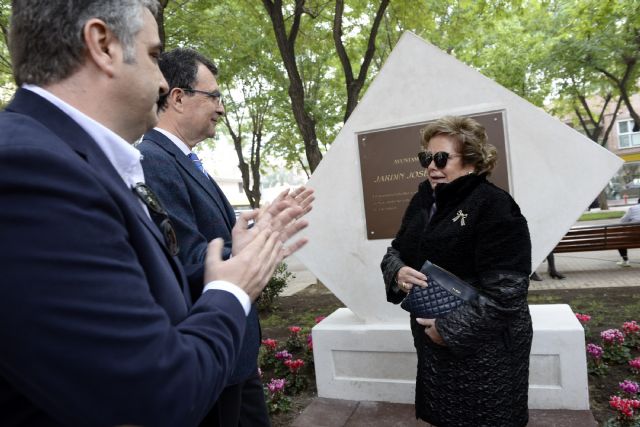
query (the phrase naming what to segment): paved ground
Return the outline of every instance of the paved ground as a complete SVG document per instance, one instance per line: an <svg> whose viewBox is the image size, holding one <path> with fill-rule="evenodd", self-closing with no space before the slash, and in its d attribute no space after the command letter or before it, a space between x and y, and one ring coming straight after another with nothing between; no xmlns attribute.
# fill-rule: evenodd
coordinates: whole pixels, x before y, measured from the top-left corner
<svg viewBox="0 0 640 427"><path fill-rule="evenodd" d="M395 404L384 402L361 402L321 398L316 398L293 423L291 427L427 427L432 425L415 419L414 406L409 404ZM530 410L528 427L597 427L597 424L590 411L536 410Z"/></svg>
<svg viewBox="0 0 640 427"><path fill-rule="evenodd" d="M629 253L630 267L620 267L615 263L621 259L617 251L603 251L559 254L555 255L556 269L567 277L562 280L554 280L546 273L547 265L546 261L536 269L543 281L531 281L530 290L564 289L607 287L640 286L640 249L630 249ZM316 398L294 422L293 427L336 427L429 426L416 420L413 405L395 404L384 402L362 402L320 398ZM531 410L528 427L595 427L597 424L589 411ZM289 268L296 276L285 290L284 295L291 295L316 282L316 278L309 272L299 260L292 257L288 260ZM578 225L585 225L607 223L617 223L619 220L604 220L602 221L582 222ZM626 209L622 207L615 209Z"/></svg>
<svg viewBox="0 0 640 427"><path fill-rule="evenodd" d="M289 272L293 273L295 277L291 279L281 294L281 296L290 296L317 282L317 278L293 255L285 260Z"/></svg>
<svg viewBox="0 0 640 427"><path fill-rule="evenodd" d="M530 290L565 289L608 287L640 286L640 249L630 249L628 253L631 267L620 267L615 263L621 259L617 251L601 251L555 254L556 269L567 277L562 280L553 280L547 273L547 265L546 261L536 270L543 281L530 281Z"/></svg>

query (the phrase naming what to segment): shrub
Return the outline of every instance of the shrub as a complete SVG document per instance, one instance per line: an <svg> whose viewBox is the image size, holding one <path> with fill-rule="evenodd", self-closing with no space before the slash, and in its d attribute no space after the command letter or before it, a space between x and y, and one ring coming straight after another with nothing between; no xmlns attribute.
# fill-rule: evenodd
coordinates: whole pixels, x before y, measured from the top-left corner
<svg viewBox="0 0 640 427"><path fill-rule="evenodd" d="M604 360L611 363L621 364L625 363L630 357L630 353L628 348L624 346L625 340L623 333L617 329L607 329L609 330L602 331L600 335L603 341L604 350L603 357Z"/></svg>
<svg viewBox="0 0 640 427"><path fill-rule="evenodd" d="M625 338L625 345L629 348L636 348L640 349L640 326L635 320L628 322L624 322L622 327Z"/></svg>
<svg viewBox="0 0 640 427"><path fill-rule="evenodd" d="M300 371L305 364L304 360L298 359L294 360L286 360L282 363L288 368L288 372L284 375L287 381L287 393L293 395L297 394L307 388L308 383L307 379Z"/></svg>
<svg viewBox="0 0 640 427"><path fill-rule="evenodd" d="M303 349L303 343L301 338L301 334L302 328L298 326L291 326L288 328L290 333L286 343L287 348L293 351L298 351Z"/></svg>
<svg viewBox="0 0 640 427"><path fill-rule="evenodd" d="M262 346L260 347L258 359L259 366L263 369L267 369L274 368L277 363L276 355L277 345L277 340L271 339L263 339L262 342Z"/></svg>
<svg viewBox="0 0 640 427"><path fill-rule="evenodd" d="M611 396L609 401L610 407L616 410L616 418L610 420L604 425L610 427L621 427L626 426L631 427L640 425L640 417L639 413L640 407L640 400L623 398L619 396Z"/></svg>
<svg viewBox="0 0 640 427"><path fill-rule="evenodd" d="M295 277L292 273L287 270L287 264L283 262L276 267L273 275L270 279L267 285L262 292L258 301L258 309L270 311L275 307L275 301L282 292L290 280Z"/></svg>
<svg viewBox="0 0 640 427"><path fill-rule="evenodd" d="M599 346L592 343L587 344L587 361L588 373L600 376L604 376L608 370L608 365L605 364L602 359L603 353L603 349Z"/></svg>
<svg viewBox="0 0 640 427"><path fill-rule="evenodd" d="M284 392L286 383L286 379L279 379L273 378L265 387L265 396L269 413L286 412L290 409L291 403L290 398L286 396Z"/></svg>
<svg viewBox="0 0 640 427"><path fill-rule="evenodd" d="M583 327L586 336L590 335L588 324L591 320L591 316L587 314L575 313L576 318L578 319Z"/></svg>

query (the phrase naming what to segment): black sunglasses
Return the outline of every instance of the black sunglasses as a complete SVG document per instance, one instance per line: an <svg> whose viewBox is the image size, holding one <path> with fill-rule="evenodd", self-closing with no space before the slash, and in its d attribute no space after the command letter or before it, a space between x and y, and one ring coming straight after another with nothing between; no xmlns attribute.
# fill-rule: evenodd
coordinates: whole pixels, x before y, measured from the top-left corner
<svg viewBox="0 0 640 427"><path fill-rule="evenodd" d="M422 151L418 153L418 158L422 167L427 168L433 159L436 168L441 169L445 167L449 158L458 157L462 156L458 154L452 154L443 151L434 153Z"/></svg>
<svg viewBox="0 0 640 427"><path fill-rule="evenodd" d="M204 95L210 99L215 102L222 103L222 95L220 91L216 90L211 92L199 90L188 88L178 88L186 92L203 94Z"/></svg>
<svg viewBox="0 0 640 427"><path fill-rule="evenodd" d="M162 233L164 238L165 243L171 255L175 256L179 253L179 248L175 231L167 212L163 207L155 194L145 183L139 182L132 188L136 194L148 209L152 219Z"/></svg>

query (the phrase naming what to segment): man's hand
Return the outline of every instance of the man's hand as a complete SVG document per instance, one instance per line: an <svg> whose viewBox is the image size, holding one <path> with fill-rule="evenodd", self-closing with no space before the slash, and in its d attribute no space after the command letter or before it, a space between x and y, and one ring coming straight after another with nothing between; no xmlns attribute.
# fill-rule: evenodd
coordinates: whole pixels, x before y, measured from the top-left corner
<svg viewBox="0 0 640 427"><path fill-rule="evenodd" d="M416 318L417 323L425 327L425 334L435 343L439 345L446 346L444 341L439 333L435 327L436 319L430 319Z"/></svg>
<svg viewBox="0 0 640 427"><path fill-rule="evenodd" d="M312 203L314 199L313 190L305 187L301 187L292 191L286 190L276 197L273 203L260 209L241 214L232 232L232 252L234 256L241 251L262 230L267 228L280 233L280 238L283 244L300 231L308 226L308 222L299 219L312 209ZM282 259L294 253L307 243L307 239L302 238L285 247L282 252ZM249 228L250 221L254 221L253 227Z"/></svg>
<svg viewBox="0 0 640 427"><path fill-rule="evenodd" d="M315 200L314 191L313 189L302 186L292 191L287 190L283 191L274 201L274 203L283 200L291 203L295 206L297 206L303 209L303 211L299 218L307 214L312 208L312 202Z"/></svg>
<svg viewBox="0 0 640 427"><path fill-rule="evenodd" d="M204 282L208 283L214 280L223 280L233 283L245 291L249 296L252 302L259 296L271 276L277 264L281 261L282 245L279 233L265 228L239 253L226 261L222 260L223 239L218 238L210 242L207 251L205 265Z"/></svg>

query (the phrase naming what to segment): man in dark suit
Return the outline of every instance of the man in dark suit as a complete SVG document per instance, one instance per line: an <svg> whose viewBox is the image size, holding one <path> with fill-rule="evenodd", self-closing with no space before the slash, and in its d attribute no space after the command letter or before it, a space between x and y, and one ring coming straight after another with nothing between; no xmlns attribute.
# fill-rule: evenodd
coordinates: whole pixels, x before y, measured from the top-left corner
<svg viewBox="0 0 640 427"><path fill-rule="evenodd" d="M300 247L300 240L287 250L280 242L302 227L288 224L303 211L284 202L264 213L251 230L246 224L255 214L244 216L232 234L241 247L231 260L222 261L222 240L210 243L203 271L204 292L192 305L181 266L172 255L176 249L169 220L164 222L162 235L148 217L167 215L145 185L138 152L130 145L157 121L155 102L169 88L156 63L162 49L155 20L155 0L14 0L9 44L16 82L21 87L5 112L0 113L0 260L2 297L0 303L0 426L106 425L193 426L200 422L226 384L238 354L252 300L258 296L282 256Z"/></svg>
<svg viewBox="0 0 640 427"><path fill-rule="evenodd" d="M167 94L161 97L159 104L159 122L155 129L146 133L138 148L143 154L143 165L146 181L167 208L172 221L176 226L176 233L181 250L178 255L186 270L194 298L201 294L202 282L202 268L207 252L208 243L215 238L221 238L225 240L224 258L234 254L236 249L232 244L232 231L235 221L234 211L221 189L203 167L199 158L192 150L202 141L215 135L216 124L225 113L216 77L218 70L212 62L202 55L190 49L176 49L161 55L159 66L170 86ZM231 427L244 426L258 427L270 425L261 382L257 368L257 359L260 342L260 329L257 311L254 304L248 317L242 347L232 375L227 386L202 425ZM296 191L292 197L297 196L304 205L311 201L310 192L303 188Z"/></svg>

